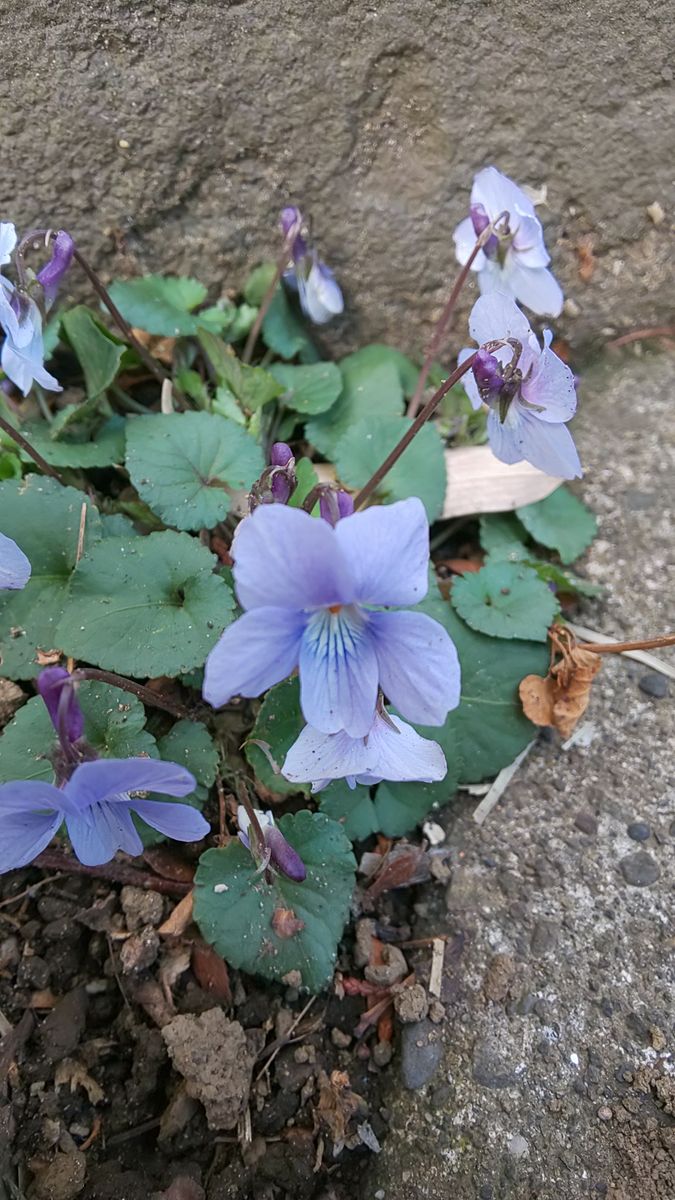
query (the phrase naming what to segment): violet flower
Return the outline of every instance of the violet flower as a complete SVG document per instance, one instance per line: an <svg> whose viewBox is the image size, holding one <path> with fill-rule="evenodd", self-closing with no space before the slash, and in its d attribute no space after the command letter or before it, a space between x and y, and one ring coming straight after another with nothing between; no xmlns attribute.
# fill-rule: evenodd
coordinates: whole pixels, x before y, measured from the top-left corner
<svg viewBox="0 0 675 1200"><path fill-rule="evenodd" d="M178 841L199 841L210 829L200 813L190 806L148 799L131 793L154 791L182 797L196 789L195 778L178 764L147 758L97 759L95 752L84 740L84 719L77 700L74 680L64 668L46 668L38 678L38 688L59 738L60 747L52 758L58 786L40 781L14 781L0 786L0 874L28 864L43 851L64 822L75 853L83 864L94 867L110 860L119 848L132 856L140 854L144 848L131 816L133 812L156 830Z"/></svg>
<svg viewBox="0 0 675 1200"><path fill-rule="evenodd" d="M256 843L256 835L251 821L243 805L238 805L237 816L240 829L238 835L241 842L252 854L258 863L258 870L261 872L269 867L283 874L295 882L302 882L306 877L306 867L300 856L290 845L276 826L273 814L269 811L255 811L263 835L264 845L259 847Z"/></svg>
<svg viewBox="0 0 675 1200"><path fill-rule="evenodd" d="M0 327L5 335L0 356L0 366L9 379L27 396L30 391L34 381L49 391L62 391L57 380L47 372L44 366L44 348L42 332L42 316L34 299L17 288L0 273ZM10 223L1 223L0 228L0 265L7 265L17 241L15 227Z"/></svg>
<svg viewBox="0 0 675 1200"><path fill-rule="evenodd" d="M497 459L510 464L525 460L545 473L568 480L582 475L578 453L566 424L574 415L577 403L573 373L550 348L552 333L545 329L543 349L525 317L510 297L494 292L478 299L472 310L469 324L471 334L481 347L471 372L463 377L462 382L474 408L486 404L489 410L487 429L491 448ZM460 364L475 351L464 348L457 357Z"/></svg>
<svg viewBox="0 0 675 1200"><path fill-rule="evenodd" d="M383 780L406 782L439 782L447 774L447 763L442 749L435 741L423 738L408 724L383 710L378 710L369 733L364 738L353 738L344 732L325 734L307 725L286 754L281 774L292 783L312 782L312 792L322 791L332 780L345 778L350 788L360 784L372 785Z"/></svg>
<svg viewBox="0 0 675 1200"><path fill-rule="evenodd" d="M558 316L562 309L563 297L561 288L547 267L550 259L544 243L542 227L531 201L521 189L509 178L490 165L475 176L471 193L470 216L461 221L454 233L457 260L462 264L466 263L475 245L477 236L503 213L508 213L508 226L504 233L499 232L490 237L471 265L477 274L481 294L497 291L510 295L539 315Z"/></svg>
<svg viewBox="0 0 675 1200"><path fill-rule="evenodd" d="M51 245L52 255L50 261L37 273L37 280L43 290L46 310L50 309L54 302L63 279L72 262L75 246L73 239L66 231L60 230L56 235Z"/></svg>
<svg viewBox="0 0 675 1200"><path fill-rule="evenodd" d="M331 270L319 257L315 249L309 245L306 225L301 211L296 206L287 206L281 212L280 225L283 233L290 246L291 264L284 274L284 281L297 292L302 310L309 319L316 324L323 324L343 311L344 302L341 290Z"/></svg>
<svg viewBox="0 0 675 1200"><path fill-rule="evenodd" d="M10 538L0 532L0 590L7 589L15 590L22 589L29 580L31 573L31 565L27 557L16 543Z"/></svg>
<svg viewBox="0 0 675 1200"><path fill-rule="evenodd" d="M235 586L244 615L228 627L207 658L203 697L216 708L235 695L258 696L299 668L301 707L307 723L324 733L347 732L352 737L364 737L372 727L379 687L407 720L439 726L459 700L460 671L455 647L443 626L422 612L381 610L417 604L428 590L429 534L425 511L420 499L413 498L382 507L374 507L341 519L335 527L299 509L278 505L263 505L239 525L233 545Z"/></svg>

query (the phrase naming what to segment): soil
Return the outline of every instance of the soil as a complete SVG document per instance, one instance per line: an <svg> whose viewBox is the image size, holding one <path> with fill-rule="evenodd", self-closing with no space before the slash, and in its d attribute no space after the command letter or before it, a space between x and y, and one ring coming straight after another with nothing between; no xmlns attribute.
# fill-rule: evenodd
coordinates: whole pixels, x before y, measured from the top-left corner
<svg viewBox="0 0 675 1200"><path fill-rule="evenodd" d="M464 795L432 819L426 883L380 895L375 910L350 929L341 948L335 987L310 1002L293 985L273 987L226 969L197 937L177 897L80 875L26 869L0 878L0 1198L7 1200L312 1200L426 1200L451 1194L461 1200L665 1200L675 1193L675 1105L670 915L675 834L672 807L675 778L666 747L675 732L671 685L645 685L646 666L613 656L596 679L582 738L567 748L544 731L483 827L472 820L477 798ZM589 379L577 431L589 474L578 489L599 515L600 531L583 570L611 589L604 600L583 606L582 621L616 637L661 632L667 621L663 598L672 586L673 473L666 436L673 360L651 354L642 359L626 356ZM148 854L144 870L160 869L165 885L185 876L179 852Z"/></svg>

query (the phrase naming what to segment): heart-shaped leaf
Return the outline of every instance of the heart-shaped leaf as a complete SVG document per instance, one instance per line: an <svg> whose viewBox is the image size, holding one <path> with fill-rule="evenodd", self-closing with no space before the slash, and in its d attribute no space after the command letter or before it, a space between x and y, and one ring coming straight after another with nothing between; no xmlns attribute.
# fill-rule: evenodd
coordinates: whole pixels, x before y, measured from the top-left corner
<svg viewBox="0 0 675 1200"><path fill-rule="evenodd" d="M130 477L140 496L165 523L183 530L212 528L230 512L232 492L248 489L263 470L264 462L259 446L239 425L215 413L188 412L138 417L128 421L126 464Z"/></svg>
<svg viewBox="0 0 675 1200"><path fill-rule="evenodd" d="M335 461L336 449L341 438L357 423L363 418L400 415L403 408L404 393L399 370L396 364L388 358L374 361L365 348L345 357L339 364L343 379L343 389L340 397L328 413L314 417L306 424L306 438L330 460Z"/></svg>
<svg viewBox="0 0 675 1200"><path fill-rule="evenodd" d="M113 301L130 324L154 335L173 337L193 335L197 332L198 319L191 313L206 299L207 289L201 282L191 278L149 275L137 279L113 282L109 290Z"/></svg>
<svg viewBox="0 0 675 1200"><path fill-rule="evenodd" d="M30 443L51 465L79 469L101 468L124 462L125 444L125 419L117 415L88 429L66 426L55 438L53 429L43 421L28 422L22 431ZM24 454L24 461L31 461L29 456Z"/></svg>
<svg viewBox="0 0 675 1200"><path fill-rule="evenodd" d="M594 538L597 530L597 521L593 513L567 488L561 486L544 499L517 509L517 516L535 541L558 552L563 563L570 563L582 553Z"/></svg>
<svg viewBox="0 0 675 1200"><path fill-rule="evenodd" d="M98 666L137 677L180 674L202 665L209 651L232 618L233 596L221 577L213 573L214 556L187 533L166 531L139 538L105 538L80 560L73 582L69 603L55 634L65 653Z"/></svg>
<svg viewBox="0 0 675 1200"><path fill-rule="evenodd" d="M498 638L520 638L545 642L548 628L559 609L558 602L548 586L533 569L524 564L505 561L491 563L474 573L469 573L454 582L451 596L453 605L462 618L474 629Z"/></svg>
<svg viewBox="0 0 675 1200"><path fill-rule="evenodd" d="M342 390L342 376L339 368L335 363L322 362L314 364L298 366L280 363L274 364L270 369L270 373L284 389L280 401L284 406L302 414L311 415L325 412L335 404Z"/></svg>
<svg viewBox="0 0 675 1200"><path fill-rule="evenodd" d="M424 503L430 523L442 512L447 483L444 447L434 424L425 424L420 431L379 485L376 495L388 503L417 495ZM359 488L367 482L411 425L411 420L398 416L387 416L377 413L361 419L342 436L335 449L335 465L338 476L343 483L353 488Z"/></svg>
<svg viewBox="0 0 675 1200"><path fill-rule="evenodd" d="M302 859L307 870L307 878L299 884L279 874L258 873L252 856L236 838L222 849L212 849L203 854L195 877L194 915L203 935L231 966L274 980L282 980L292 972L298 972L301 986L316 993L328 982L335 962L337 947L346 920L355 879L355 862L349 842L339 825L322 815L304 810L295 815L283 817L277 824L282 834Z"/></svg>

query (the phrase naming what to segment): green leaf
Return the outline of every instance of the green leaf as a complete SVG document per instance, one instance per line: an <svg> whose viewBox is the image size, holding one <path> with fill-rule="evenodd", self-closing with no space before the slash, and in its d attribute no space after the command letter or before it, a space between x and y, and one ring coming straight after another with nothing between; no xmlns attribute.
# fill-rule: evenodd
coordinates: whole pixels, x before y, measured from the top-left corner
<svg viewBox="0 0 675 1200"><path fill-rule="evenodd" d="M271 791L280 794L310 793L310 784L290 784L280 773L286 754L306 723L301 712L299 700L299 681L296 676L270 689L259 711L256 721L245 746L246 757L258 780ZM278 774L273 764L278 768Z"/></svg>
<svg viewBox="0 0 675 1200"><path fill-rule="evenodd" d="M97 752L100 757L123 758L139 755L157 757L157 747L154 737L145 730L145 713L142 703L134 696L120 689L95 681L84 681L78 685L78 700L84 715L85 739ZM46 708L41 698L37 696L29 700L17 713L0 739L0 784L17 779L25 780L38 779L49 782L53 781L53 771L48 755L58 742Z"/></svg>
<svg viewBox="0 0 675 1200"><path fill-rule="evenodd" d="M306 438L327 458L334 460L337 445L342 437L359 421L364 418L401 415L404 397L399 371L393 362L387 360L373 364L366 352L367 347L344 358L339 364L343 379L343 388L341 396L328 413L315 417L306 424Z"/></svg>
<svg viewBox="0 0 675 1200"><path fill-rule="evenodd" d="M379 343L374 343L363 347L357 352L360 366L364 369L375 372L383 365L390 365L395 371L406 399L414 394L419 376L419 369L412 360L398 349Z"/></svg>
<svg viewBox="0 0 675 1200"><path fill-rule="evenodd" d="M597 519L580 500L562 485L543 500L517 509L517 515L531 536L541 544L557 551L563 563L569 563L579 556L592 540L597 530Z"/></svg>
<svg viewBox="0 0 675 1200"><path fill-rule="evenodd" d="M250 273L243 287L243 294L246 301L249 305L259 308L276 274L276 265L272 262L263 262Z"/></svg>
<svg viewBox="0 0 675 1200"><path fill-rule="evenodd" d="M480 540L482 548L490 557L490 561L518 561L530 557L525 545L526 533L519 521L511 514L493 514L485 516L481 516L479 520L480 528Z"/></svg>
<svg viewBox="0 0 675 1200"><path fill-rule="evenodd" d="M201 318L192 315L192 311L205 301L207 288L195 279L183 277L166 277L158 275L149 275L137 279L113 282L109 290L113 301L130 324L154 335L173 337L195 335Z"/></svg>
<svg viewBox="0 0 675 1200"><path fill-rule="evenodd" d="M304 324L293 308L281 284L276 290L262 324L262 339L267 347L284 359L291 359L299 355L304 362L313 363L320 357L316 350Z"/></svg>
<svg viewBox="0 0 675 1200"><path fill-rule="evenodd" d="M319 481L318 476L310 459L306 458L302 458L296 462L295 472L297 481L296 488L292 494L289 501L289 505L295 507L301 507L312 489L317 485Z"/></svg>
<svg viewBox="0 0 675 1200"><path fill-rule="evenodd" d="M251 855L237 839L222 849L212 849L203 854L195 877L194 915L203 935L231 966L274 980L281 980L292 971L299 971L302 987L317 993L329 980L335 963L337 947L346 920L355 879L355 863L348 840L339 825L322 815L304 810L295 815L283 817L277 824L283 835L302 858L308 873L303 883L296 883L277 873L270 884L257 870ZM288 909L303 926L290 936L279 936L273 925L274 913Z"/></svg>
<svg viewBox="0 0 675 1200"><path fill-rule="evenodd" d="M527 565L533 568L541 579L554 584L559 591L574 595L582 595L590 598L601 596L604 590L602 586L596 584L557 564L538 559L528 558Z"/></svg>
<svg viewBox="0 0 675 1200"><path fill-rule="evenodd" d="M26 424L22 431L29 442L51 465L76 469L104 468L124 461L126 420L117 414L103 423L94 436L92 428L73 429L67 425L55 439L53 428L42 421L37 420ZM30 456L22 453L23 461L30 462Z"/></svg>
<svg viewBox="0 0 675 1200"><path fill-rule="evenodd" d="M83 371L88 397L95 397L105 390L114 380L118 373L125 346L109 335L85 306L80 305L63 313L61 320L61 324L78 359Z"/></svg>
<svg viewBox="0 0 675 1200"><path fill-rule="evenodd" d="M180 674L202 665L208 653L232 617L233 595L220 577L213 573L214 557L189 534L166 531L139 538L106 538L82 558L72 581L70 602L56 630L57 642L67 654L100 667L136 677Z"/></svg>
<svg viewBox="0 0 675 1200"><path fill-rule="evenodd" d="M26 679L36 674L35 653L38 647L47 650L59 646L57 629L60 617L69 600L71 580L76 558L82 506L86 504L85 549L91 549L102 535L99 513L84 493L59 485L56 481L30 473L23 481L6 481L0 484L0 507L2 532L15 540L30 560L32 568L31 579L22 591L0 592L0 658L2 675L14 679Z"/></svg>
<svg viewBox="0 0 675 1200"><path fill-rule="evenodd" d="M249 411L254 412L280 395L284 388L266 371L260 367L251 367L241 362L222 340L206 330L200 329L198 335L201 346L212 366L219 384L227 386L238 401Z"/></svg>
<svg viewBox="0 0 675 1200"><path fill-rule="evenodd" d="M452 778L440 784L394 784L384 781L378 786L372 799L366 786L358 785L352 790L344 780L335 781L320 796L320 808L326 815L339 822L350 839L359 841L379 832L390 837L401 837L422 821L440 797L447 799L453 794L457 780Z"/></svg>
<svg viewBox="0 0 675 1200"><path fill-rule="evenodd" d="M284 390L280 399L281 403L299 413L307 415L313 415L325 412L333 406L338 399L342 390L342 377L339 367L335 364L327 361L310 365L275 364L270 368L270 372Z"/></svg>
<svg viewBox="0 0 675 1200"><path fill-rule="evenodd" d="M132 482L141 498L168 524L183 530L211 529L230 512L233 492L248 489L265 467L261 449L240 426L217 414L204 412L187 412L139 417L128 420L126 465Z"/></svg>
<svg viewBox="0 0 675 1200"><path fill-rule="evenodd" d="M388 503L417 495L424 503L430 523L442 512L446 489L446 470L443 444L435 427L428 422L420 431L379 485L375 495ZM343 483L353 488L362 487L382 463L412 423L408 418L387 416L378 413L358 421L338 442L335 452L335 465L338 476Z"/></svg>
<svg viewBox="0 0 675 1200"><path fill-rule="evenodd" d="M22 464L20 456L9 450L0 449L0 481L11 479L21 479L23 473L22 468Z"/></svg>
<svg viewBox="0 0 675 1200"><path fill-rule="evenodd" d="M166 735L159 739L157 744L160 756L163 760L177 763L187 768L195 777L198 783L208 788L214 783L217 773L219 757L217 748L206 728L201 722L194 722L186 719L178 721Z"/></svg>
<svg viewBox="0 0 675 1200"><path fill-rule="evenodd" d="M480 571L468 574L454 582L451 597L453 605L466 622L473 628L494 637L531 639L546 642L548 628L559 609L558 602L548 586L532 569L522 564L507 562L495 562L484 566Z"/></svg>

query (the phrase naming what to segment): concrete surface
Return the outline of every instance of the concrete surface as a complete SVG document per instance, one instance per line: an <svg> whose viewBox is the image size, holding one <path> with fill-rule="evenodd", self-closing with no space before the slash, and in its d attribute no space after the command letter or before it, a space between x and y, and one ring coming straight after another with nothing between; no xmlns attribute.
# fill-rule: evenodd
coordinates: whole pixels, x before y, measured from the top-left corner
<svg viewBox="0 0 675 1200"><path fill-rule="evenodd" d="M390 1088L391 1131L364 1184L360 1200L653 1200L675 1196L675 1094L672 905L675 846L675 684L658 700L638 687L647 669L624 658L610 657L596 678L587 718L593 724L592 741L563 751L558 738L540 740L481 829L471 819L477 800L462 798L445 817L454 866L448 888L426 889L421 901L430 932L449 931L463 943L462 954L449 954L443 994L447 1011L442 1065L423 1092L406 1091L395 1081ZM599 515L600 532L584 563L588 575L608 588L606 599L584 605L583 623L616 637L653 635L674 628L675 433L672 418L675 360L652 354L611 360L585 380L576 432L587 473L577 490ZM674 650L660 652L674 664Z"/></svg>
<svg viewBox="0 0 675 1200"><path fill-rule="evenodd" d="M672 10L666 0L565 0L514 0L504 6L484 0L382 0L375 2L276 0L28 0L20 5L0 0L0 40L6 80L0 112L3 164L0 180L0 214L22 225L60 224L70 229L106 276L149 270L193 272L217 289L240 285L247 265L275 252L277 211L291 199L307 206L325 256L335 265L345 289L349 314L327 337L343 347L378 338L419 350L454 272L452 230L466 212L472 173L491 161L524 183L546 188L547 202L541 210L554 263L573 309L557 328L580 345L632 326L671 321L675 294L667 258L672 216ZM657 227L646 211L656 201L666 215Z"/></svg>

